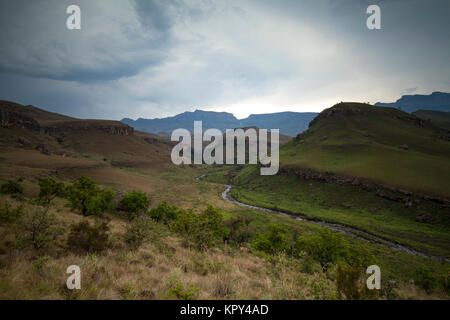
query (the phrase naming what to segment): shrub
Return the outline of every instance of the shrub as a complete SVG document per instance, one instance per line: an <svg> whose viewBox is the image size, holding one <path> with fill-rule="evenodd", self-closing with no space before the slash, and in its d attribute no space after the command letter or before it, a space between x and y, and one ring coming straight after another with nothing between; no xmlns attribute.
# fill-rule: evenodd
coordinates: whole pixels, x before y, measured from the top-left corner
<svg viewBox="0 0 450 320"><path fill-rule="evenodd" d="M55 239L58 233L55 227L56 219L54 215L49 213L47 207L46 209L33 212L25 212L18 222L19 238L19 243L24 246L31 245L37 250L43 249L48 247L51 241Z"/></svg>
<svg viewBox="0 0 450 320"><path fill-rule="evenodd" d="M2 184L0 188L1 193L6 194L23 194L23 188L18 182L9 180L8 182Z"/></svg>
<svg viewBox="0 0 450 320"><path fill-rule="evenodd" d="M304 251L311 255L315 260L319 262L324 270L326 270L329 264L338 262L346 259L349 253L349 247L348 243L341 234L333 233L328 229L324 229L319 235L307 238L303 237L298 237L295 244L295 251L298 252Z"/></svg>
<svg viewBox="0 0 450 320"><path fill-rule="evenodd" d="M151 209L149 212L149 216L154 220L158 222L161 222L165 224L169 224L171 221L176 220L181 213L183 213L183 209L176 207L178 206L171 206L167 204L167 201L164 201L156 207Z"/></svg>
<svg viewBox="0 0 450 320"><path fill-rule="evenodd" d="M429 293L436 287L437 283L437 277L432 270L427 267L423 267L416 270L414 280L417 285L428 292Z"/></svg>
<svg viewBox="0 0 450 320"><path fill-rule="evenodd" d="M6 223L13 223L19 220L23 214L24 210L23 211L23 206L18 206L17 208L13 209L12 209L10 203L6 202L0 206L0 221Z"/></svg>
<svg viewBox="0 0 450 320"><path fill-rule="evenodd" d="M144 213L147 211L150 204L150 200L148 196L144 193L139 191L132 191L134 192L129 192L124 195L120 202L120 208L127 212L130 219L132 219L137 215Z"/></svg>
<svg viewBox="0 0 450 320"><path fill-rule="evenodd" d="M93 215L97 215L111 208L111 202L114 197L114 191L107 189L100 189L97 184L85 176L82 176L74 181L72 185L68 187L67 193L73 209L79 209L84 216Z"/></svg>
<svg viewBox="0 0 450 320"><path fill-rule="evenodd" d="M374 256L362 246L348 249L347 253L338 264L336 279L338 292L341 297L345 297L348 299L356 300L365 299L374 299L378 297L378 290L368 290L366 283L366 274L365 272L368 266L373 265L376 261Z"/></svg>
<svg viewBox="0 0 450 320"><path fill-rule="evenodd" d="M209 205L199 216L191 210L179 215L177 219L171 224L171 229L184 237L190 242L194 244L199 250L203 250L216 244L223 239L226 234L226 231L222 223L222 215L216 209Z"/></svg>
<svg viewBox="0 0 450 320"><path fill-rule="evenodd" d="M286 234L287 230L282 226L274 224L269 224L269 230L268 234L259 234L257 238L253 241L253 247L258 250L263 251L270 254L276 254L285 251L287 248Z"/></svg>
<svg viewBox="0 0 450 320"><path fill-rule="evenodd" d="M108 223L104 221L97 221L94 226L90 226L90 222L86 221L81 222L71 226L70 233L67 242L67 244L70 250L77 253L84 252L92 253L95 252L100 252L108 248L109 244L109 236L108 232L109 230Z"/></svg>
<svg viewBox="0 0 450 320"><path fill-rule="evenodd" d="M338 263L336 281L339 296L341 299L344 298L352 300L374 299L378 297L378 290L371 290L367 288L365 276L365 269L360 266L353 265L349 265L344 263Z"/></svg>
<svg viewBox="0 0 450 320"><path fill-rule="evenodd" d="M42 201L47 204L51 202L56 196L63 196L64 194L64 185L65 184L56 182L55 180L50 178L45 178L47 179L41 179L39 182L40 189L39 198Z"/></svg>
<svg viewBox="0 0 450 320"><path fill-rule="evenodd" d="M132 221L132 222L128 224L124 237L125 242L130 246L130 248L134 250L138 248L146 241L150 238L152 232L156 233L155 226L153 221L149 218L145 216L140 216Z"/></svg>
<svg viewBox="0 0 450 320"><path fill-rule="evenodd" d="M199 292L199 288L192 285L188 285L185 289L184 287L180 282L176 282L172 287L170 290L171 293L175 295L178 299L187 300L193 300L197 297Z"/></svg>
<svg viewBox="0 0 450 320"><path fill-rule="evenodd" d="M249 241L253 234L249 226L252 220L249 218L235 217L237 218L232 218L224 222L224 226L228 231L225 240L232 244L239 246Z"/></svg>

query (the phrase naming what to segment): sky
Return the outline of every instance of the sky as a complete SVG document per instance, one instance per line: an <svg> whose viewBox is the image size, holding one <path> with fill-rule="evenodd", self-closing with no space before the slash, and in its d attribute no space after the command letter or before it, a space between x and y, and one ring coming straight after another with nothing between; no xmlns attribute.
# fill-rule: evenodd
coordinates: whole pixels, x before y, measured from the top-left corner
<svg viewBox="0 0 450 320"><path fill-rule="evenodd" d="M288 111L318 112L341 101L378 102L393 102L405 94L428 94L435 91L450 92L450 1L446 0L163 0L0 0L0 99L13 101L76 117L108 119L165 117L196 109L231 112L240 119L252 114ZM74 4L81 8L81 30L70 30L66 27L67 7ZM368 5L377 4L381 10L381 30L369 30L366 25Z"/></svg>

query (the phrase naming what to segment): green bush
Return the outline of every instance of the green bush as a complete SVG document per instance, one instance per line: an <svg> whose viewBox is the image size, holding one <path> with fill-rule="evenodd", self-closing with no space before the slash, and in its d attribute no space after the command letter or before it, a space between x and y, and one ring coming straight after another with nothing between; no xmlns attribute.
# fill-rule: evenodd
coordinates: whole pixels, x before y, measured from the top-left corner
<svg viewBox="0 0 450 320"><path fill-rule="evenodd" d="M19 220L18 223L18 229L19 233L18 236L19 244L25 246L32 245L37 250L46 249L58 234L58 230L55 225L56 219L54 215L49 213L47 208L45 209L32 212L32 211L25 212Z"/></svg>
<svg viewBox="0 0 450 320"><path fill-rule="evenodd" d="M120 202L120 208L127 212L130 219L132 219L138 215L146 212L150 204L150 200L147 194L139 191L132 191L134 192L129 192L124 195Z"/></svg>
<svg viewBox="0 0 450 320"><path fill-rule="evenodd" d="M422 267L418 269L417 269L415 273L414 280L417 285L428 292L429 293L436 287L438 280L437 276L434 273L430 268L426 267Z"/></svg>
<svg viewBox="0 0 450 320"><path fill-rule="evenodd" d="M188 285L185 289L184 287L180 282L177 282L170 288L170 292L175 295L178 299L187 300L193 300L197 297L199 292L199 288L192 285Z"/></svg>
<svg viewBox="0 0 450 320"><path fill-rule="evenodd" d="M379 296L378 290L371 290L367 288L365 274L366 269L356 265L351 265L344 263L338 263L336 278L336 283L338 291L339 296L341 299L358 300L375 299Z"/></svg>
<svg viewBox="0 0 450 320"><path fill-rule="evenodd" d="M45 178L47 179L41 179L39 182L40 189L39 198L41 201L47 204L51 202L55 197L64 195L65 188L63 183L59 183L55 181L56 180L49 178Z"/></svg>
<svg viewBox="0 0 450 320"><path fill-rule="evenodd" d="M287 250L287 241L286 236L287 230L282 226L274 224L269 224L268 230L268 234L259 234L252 244L255 249L271 254L276 254Z"/></svg>
<svg viewBox="0 0 450 320"><path fill-rule="evenodd" d="M252 237L253 233L249 226L252 220L251 218L235 217L237 218L232 218L224 222L224 225L227 230L226 238L224 239L229 243L234 244L238 246L248 242Z"/></svg>
<svg viewBox="0 0 450 320"><path fill-rule="evenodd" d="M6 223L13 223L19 220L23 214L24 210L23 211L23 206L19 206L14 209L12 209L10 204L7 202L1 204L0 209L0 221Z"/></svg>
<svg viewBox="0 0 450 320"><path fill-rule="evenodd" d="M87 177L86 176L82 176L74 181L72 185L67 188L67 195L70 201L71 201L72 209L79 209L84 216L101 214L112 207L112 203L111 202L114 197L114 191L107 189L100 189L98 185Z"/></svg>
<svg viewBox="0 0 450 320"><path fill-rule="evenodd" d="M151 209L149 212L149 216L154 220L158 222L161 222L165 224L170 224L170 222L176 220L181 213L183 213L182 209L176 206L171 206L167 204L167 201L164 201L156 207Z"/></svg>
<svg viewBox="0 0 450 320"><path fill-rule="evenodd" d="M125 232L124 237L125 242L130 246L130 248L134 250L138 248L145 242L150 239L153 232L153 236L157 236L158 232L154 222L148 217L144 216L140 216L135 219L130 223L128 225Z"/></svg>
<svg viewBox="0 0 450 320"><path fill-rule="evenodd" d="M324 270L327 270L329 264L333 264L346 259L349 254L349 247L348 243L341 234L331 232L329 229L325 229L319 233L321 234L315 236L306 238L304 237L298 237L295 244L295 250L296 254L303 251L312 256L315 260L319 262Z"/></svg>
<svg viewBox="0 0 450 320"><path fill-rule="evenodd" d="M209 205L201 214L197 214L191 210L180 214L177 219L172 222L171 227L172 231L176 232L185 238L189 242L193 244L200 250L204 250L222 241L226 234L226 230L223 226L222 221L222 215L216 209Z"/></svg>
<svg viewBox="0 0 450 320"><path fill-rule="evenodd" d="M2 184L0 188L1 193L4 194L12 194L16 195L19 194L23 194L23 188L18 182L9 180L8 182Z"/></svg>
<svg viewBox="0 0 450 320"><path fill-rule="evenodd" d="M69 236L67 242L68 248L72 251L77 253L81 253L88 252L88 253L101 252L109 247L109 236L108 232L109 230L108 223L104 221L97 221L94 226L90 226L90 223L87 221L83 221L79 223L72 225L70 231Z"/></svg>

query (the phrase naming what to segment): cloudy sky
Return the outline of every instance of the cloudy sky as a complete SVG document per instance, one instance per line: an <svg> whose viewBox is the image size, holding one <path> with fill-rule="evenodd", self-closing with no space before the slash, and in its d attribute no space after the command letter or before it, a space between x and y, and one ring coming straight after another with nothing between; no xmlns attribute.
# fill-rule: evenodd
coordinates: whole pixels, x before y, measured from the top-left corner
<svg viewBox="0 0 450 320"><path fill-rule="evenodd" d="M11 100L78 117L111 119L164 117L198 109L232 112L240 118L256 113L288 111L320 111L340 101L385 102L395 101L403 94L426 94L436 91L450 91L450 0L158 0L44 0L40 1L18 0L0 0L0 99ZM67 30L66 25L66 9L71 3L81 7L81 30ZM381 7L381 30L370 30L366 28L367 8L372 3Z"/></svg>

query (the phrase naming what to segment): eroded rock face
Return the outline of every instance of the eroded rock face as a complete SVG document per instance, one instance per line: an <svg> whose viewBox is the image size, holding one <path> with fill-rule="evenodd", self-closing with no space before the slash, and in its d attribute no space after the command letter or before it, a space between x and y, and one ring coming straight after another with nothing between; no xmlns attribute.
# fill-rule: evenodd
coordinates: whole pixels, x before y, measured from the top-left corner
<svg viewBox="0 0 450 320"><path fill-rule="evenodd" d="M42 153L40 154L50 155L51 153L47 145L43 143L41 143L37 145L35 149L40 151Z"/></svg>
<svg viewBox="0 0 450 320"><path fill-rule="evenodd" d="M8 128L11 127L16 127L24 129L28 129L38 131L40 130L40 126L38 122L32 118L22 115L12 111L6 110L0 110L0 126Z"/></svg>
<svg viewBox="0 0 450 320"><path fill-rule="evenodd" d="M22 146L27 147L32 147L32 145L31 141L30 141L27 139L23 137L19 137L18 140L18 141Z"/></svg>
<svg viewBox="0 0 450 320"><path fill-rule="evenodd" d="M279 174L285 174L294 175L302 179L323 182L335 183L341 185L350 185L359 186L364 189L367 190L375 191L377 196L389 200L402 203L408 208L413 208L414 204L413 199L421 199L438 203L444 208L450 207L450 199L434 197L411 192L403 189L395 188L385 185L377 184L368 180L341 176L327 172L323 173L305 169L283 167L279 169Z"/></svg>
<svg viewBox="0 0 450 320"><path fill-rule="evenodd" d="M109 125L109 124L96 123L84 122L81 120L77 121L70 121L58 123L57 125L50 125L45 127L45 133L52 134L59 134L70 131L84 131L97 130L105 132L109 134L126 136L134 134L134 130L131 126L121 124L117 125L113 124Z"/></svg>

